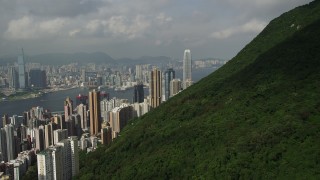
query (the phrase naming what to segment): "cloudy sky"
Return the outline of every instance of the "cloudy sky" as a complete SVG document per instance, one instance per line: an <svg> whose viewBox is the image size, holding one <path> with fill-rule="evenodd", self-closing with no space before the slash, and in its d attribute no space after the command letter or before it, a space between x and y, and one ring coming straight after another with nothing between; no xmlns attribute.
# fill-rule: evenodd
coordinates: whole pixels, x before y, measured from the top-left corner
<svg viewBox="0 0 320 180"><path fill-rule="evenodd" d="M297 6L311 2L311 0L0 0L0 56L17 54L19 49L23 47L28 55L61 52L104 52L115 58L130 57L138 57L146 55L155 56L163 55L175 58L182 58L184 49L189 48L194 58L214 57L227 59L232 57L257 35L272 19Z"/></svg>

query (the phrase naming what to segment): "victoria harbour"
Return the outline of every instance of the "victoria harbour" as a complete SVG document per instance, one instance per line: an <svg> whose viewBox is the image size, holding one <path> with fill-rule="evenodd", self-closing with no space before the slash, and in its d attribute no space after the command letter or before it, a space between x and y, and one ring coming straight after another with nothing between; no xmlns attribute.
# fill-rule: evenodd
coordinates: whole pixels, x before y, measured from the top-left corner
<svg viewBox="0 0 320 180"><path fill-rule="evenodd" d="M63 111L63 106L64 100L68 97L75 99L79 94L86 95L89 93L89 89L85 88L79 88L76 88L65 90L44 94L42 96L34 98L11 101L4 101L0 102L0 115L8 114L9 115L21 115L25 111L27 111L34 107L40 106L52 112ZM133 97L133 89L128 89L124 91L115 91L114 89L104 88L100 90L108 93L110 98L116 97L122 99L128 99L129 102L131 102ZM202 68L194 70L193 74L193 78L196 83L198 81L211 73L216 69L212 68ZM182 77L182 71L177 70L175 75L178 77ZM144 88L145 96L149 94L148 88Z"/></svg>

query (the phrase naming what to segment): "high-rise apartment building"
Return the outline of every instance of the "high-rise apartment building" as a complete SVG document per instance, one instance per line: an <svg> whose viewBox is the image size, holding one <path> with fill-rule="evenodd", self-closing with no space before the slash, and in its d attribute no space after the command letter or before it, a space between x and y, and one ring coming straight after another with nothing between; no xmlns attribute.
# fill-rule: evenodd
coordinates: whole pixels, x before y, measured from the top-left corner
<svg viewBox="0 0 320 180"><path fill-rule="evenodd" d="M0 161L8 162L6 161L8 161L7 148L8 144L7 146L6 133L6 132L4 128L1 128L0 131L0 153L1 151Z"/></svg>
<svg viewBox="0 0 320 180"><path fill-rule="evenodd" d="M87 106L81 103L81 104L77 106L77 114L81 115L80 116L81 122L81 128L84 129L88 129L87 122Z"/></svg>
<svg viewBox="0 0 320 180"><path fill-rule="evenodd" d="M2 125L1 123L2 126L0 127L5 127L5 125L10 124L10 120L8 114L4 114L2 118Z"/></svg>
<svg viewBox="0 0 320 180"><path fill-rule="evenodd" d="M67 97L65 101L64 100L64 104L65 120L68 121L69 119L69 117L72 113L73 115L73 102L70 97Z"/></svg>
<svg viewBox="0 0 320 180"><path fill-rule="evenodd" d="M182 84L180 79L173 79L170 83L170 97L171 97L175 95L180 91L181 91L182 87Z"/></svg>
<svg viewBox="0 0 320 180"><path fill-rule="evenodd" d="M44 127L45 139L45 148L47 148L55 143L53 141L54 137L53 132L55 129L55 124L54 124L50 122L50 123L45 125Z"/></svg>
<svg viewBox="0 0 320 180"><path fill-rule="evenodd" d="M169 68L169 69L165 71L164 76L165 81L164 84L165 88L164 86L165 95L164 93L165 97L165 100L168 100L170 96L170 83L175 77L175 71L171 68Z"/></svg>
<svg viewBox="0 0 320 180"><path fill-rule="evenodd" d="M71 161L72 167L71 165L72 172L72 176L76 176L79 172L79 160L78 143L78 138L76 136L72 136L68 138L68 141L70 141L70 147Z"/></svg>
<svg viewBox="0 0 320 180"><path fill-rule="evenodd" d="M54 180L63 179L63 173L64 169L63 164L63 150L61 146L50 146L47 150L48 153L50 153L52 160L52 168L53 178Z"/></svg>
<svg viewBox="0 0 320 180"><path fill-rule="evenodd" d="M68 133L67 129L57 129L59 130L55 130L53 131L54 137L54 144L57 144L58 142L68 138Z"/></svg>
<svg viewBox="0 0 320 180"><path fill-rule="evenodd" d="M6 136L7 150L7 159L8 161L12 160L16 158L15 151L15 147L14 130L14 126L12 124L8 124L7 126L6 124L4 128Z"/></svg>
<svg viewBox="0 0 320 180"><path fill-rule="evenodd" d="M128 122L129 120L133 118L133 107L126 104L123 104L119 107L117 107L113 109L110 113L110 126L111 126L113 131L116 132L120 132Z"/></svg>
<svg viewBox="0 0 320 180"><path fill-rule="evenodd" d="M187 86L186 82L188 81L192 81L192 66L191 59L192 61L191 53L189 49L187 49L184 51L183 62L183 88L186 89L187 87Z"/></svg>
<svg viewBox="0 0 320 180"><path fill-rule="evenodd" d="M146 99L144 102L140 103L136 103L132 104L133 109L134 113L133 116L135 117L139 117L147 113L148 111L149 113L150 107L150 106L148 102L147 101Z"/></svg>
<svg viewBox="0 0 320 180"><path fill-rule="evenodd" d="M71 148L71 144L69 140L68 139L64 139L56 144L57 146L61 146L62 148L63 170L63 179L71 179L72 177L72 161Z"/></svg>
<svg viewBox="0 0 320 180"><path fill-rule="evenodd" d="M42 180L53 179L53 170L52 166L53 164L51 155L48 151L44 151L37 154L37 160L38 176L38 180Z"/></svg>
<svg viewBox="0 0 320 180"><path fill-rule="evenodd" d="M90 92L89 93L89 103L90 127L90 135L97 135L101 130L101 117L100 100L100 91L96 91L94 90Z"/></svg>
<svg viewBox="0 0 320 180"><path fill-rule="evenodd" d="M68 180L75 176L79 173L79 163L78 142L77 137L70 137L59 142L55 145L50 147L43 151L37 154L38 177L38 179L46 179L44 180L53 179L58 179L56 180L63 179Z"/></svg>
<svg viewBox="0 0 320 180"><path fill-rule="evenodd" d="M159 106L161 102L162 96L162 76L161 71L157 68L153 68L153 70L151 72L151 76L149 85L150 87L149 92L150 90L150 104L152 108L155 108Z"/></svg>
<svg viewBox="0 0 320 180"><path fill-rule="evenodd" d="M45 143L44 130L44 126L42 125L37 128L35 128L35 133L36 145L36 149L40 151L44 150L45 148Z"/></svg>

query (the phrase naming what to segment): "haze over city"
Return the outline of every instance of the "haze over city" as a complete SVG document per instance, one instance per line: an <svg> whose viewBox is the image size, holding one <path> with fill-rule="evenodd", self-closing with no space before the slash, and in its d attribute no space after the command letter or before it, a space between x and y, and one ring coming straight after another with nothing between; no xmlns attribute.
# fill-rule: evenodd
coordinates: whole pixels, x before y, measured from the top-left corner
<svg viewBox="0 0 320 180"><path fill-rule="evenodd" d="M216 0L186 1L174 1L164 0L148 1L144 0L126 1L100 0L71 0L67 1L63 0L46 1L32 0L27 1L21 0L5 0L0 2L0 57L10 55L18 55L22 46L25 50L26 54L31 55L47 53L53 53L94 52L99 51L104 52L115 58L148 56L157 56L162 55L174 58L182 58L181 54L186 47L192 49L194 58L215 57L230 59L246 44L254 38L267 24L270 20L295 7L310 2L310 0L244 0L240 1L234 0L220 1Z"/></svg>

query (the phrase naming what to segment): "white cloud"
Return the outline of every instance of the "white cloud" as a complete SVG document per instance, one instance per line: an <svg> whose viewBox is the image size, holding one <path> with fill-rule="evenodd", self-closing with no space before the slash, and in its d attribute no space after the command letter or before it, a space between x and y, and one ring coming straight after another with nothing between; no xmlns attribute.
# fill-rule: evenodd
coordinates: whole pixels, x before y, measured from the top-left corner
<svg viewBox="0 0 320 180"><path fill-rule="evenodd" d="M39 31L41 31L46 32L50 34L53 34L60 33L58 32L62 29L66 22L66 20L59 18L57 18L52 20L41 22L39 24Z"/></svg>
<svg viewBox="0 0 320 180"><path fill-rule="evenodd" d="M59 18L57 18L50 20L38 21L33 18L34 17L27 16L25 16L19 19L10 21L8 27L7 31L3 34L5 34L5 38L9 39L13 39L17 40L22 39L36 39L43 38L51 36L55 36L58 35L63 28L67 20Z"/></svg>
<svg viewBox="0 0 320 180"><path fill-rule="evenodd" d="M210 37L218 39L225 39L230 37L236 35L247 33L254 33L256 34L260 32L266 27L267 23L263 21L259 21L259 20L254 19L242 25L241 25L229 28L219 31L213 32Z"/></svg>
<svg viewBox="0 0 320 180"><path fill-rule="evenodd" d="M159 14L158 14L156 18L156 22L161 25L169 23L174 19L172 17L168 16L164 13L163 12Z"/></svg>
<svg viewBox="0 0 320 180"><path fill-rule="evenodd" d="M114 37L124 36L129 39L133 39L139 37L143 36L142 35L147 29L150 25L150 23L145 17L141 15L137 15L134 19L130 19L124 16L114 16L110 17L106 23L104 23L106 27L105 32L107 33L111 33Z"/></svg>
<svg viewBox="0 0 320 180"><path fill-rule="evenodd" d="M26 39L33 38L37 35L33 27L32 29L33 20L32 18L25 16L20 19L16 20L12 20L9 24L7 31L5 33L6 36L5 37L9 39Z"/></svg>
<svg viewBox="0 0 320 180"><path fill-rule="evenodd" d="M74 37L78 35L76 34L78 34L82 31L79 29L76 29L69 31L69 35L70 37Z"/></svg>

